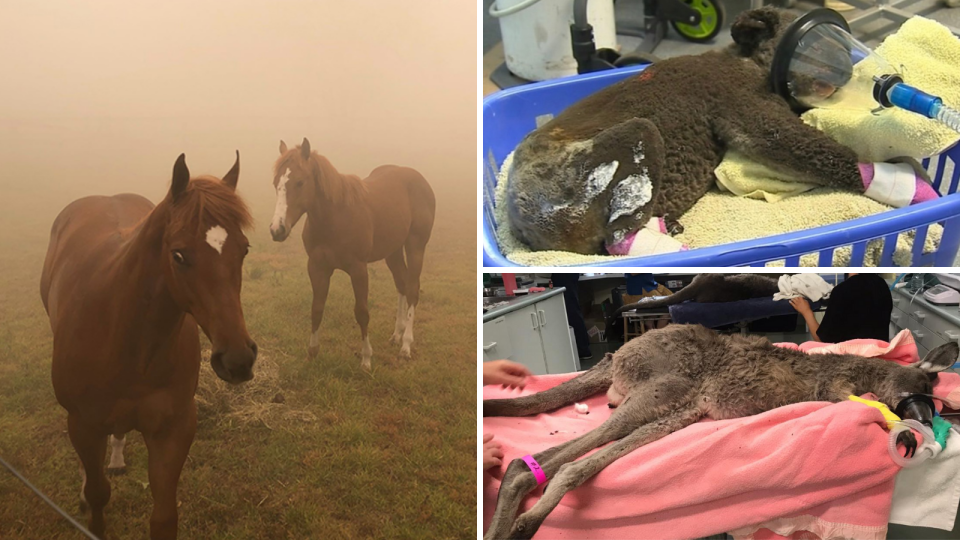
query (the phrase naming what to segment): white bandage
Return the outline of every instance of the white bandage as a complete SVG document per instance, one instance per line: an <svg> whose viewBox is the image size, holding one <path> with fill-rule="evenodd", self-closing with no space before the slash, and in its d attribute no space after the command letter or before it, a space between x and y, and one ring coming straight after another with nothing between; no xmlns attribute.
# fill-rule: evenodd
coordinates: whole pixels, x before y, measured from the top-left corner
<svg viewBox="0 0 960 540"><path fill-rule="evenodd" d="M914 198L916 190L916 175L914 170L909 164L903 163L894 164L890 163L874 163L874 174L873 179L864 194L868 197L879 202L898 208L908 206Z"/></svg>

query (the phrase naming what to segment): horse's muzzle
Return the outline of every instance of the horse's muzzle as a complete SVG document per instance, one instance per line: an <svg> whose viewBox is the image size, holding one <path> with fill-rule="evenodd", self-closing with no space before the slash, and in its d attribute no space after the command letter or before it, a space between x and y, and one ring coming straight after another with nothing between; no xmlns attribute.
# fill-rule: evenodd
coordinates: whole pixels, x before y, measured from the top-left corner
<svg viewBox="0 0 960 540"><path fill-rule="evenodd" d="M280 223L275 230L272 226L270 231L274 241L281 242L285 240L288 235L288 231L284 224Z"/></svg>
<svg viewBox="0 0 960 540"><path fill-rule="evenodd" d="M251 341L248 346L238 350L218 351L214 352L211 356L211 366L218 377L227 382L233 384L238 384L249 381L253 378L253 373L252 369L256 359L258 350L257 344Z"/></svg>

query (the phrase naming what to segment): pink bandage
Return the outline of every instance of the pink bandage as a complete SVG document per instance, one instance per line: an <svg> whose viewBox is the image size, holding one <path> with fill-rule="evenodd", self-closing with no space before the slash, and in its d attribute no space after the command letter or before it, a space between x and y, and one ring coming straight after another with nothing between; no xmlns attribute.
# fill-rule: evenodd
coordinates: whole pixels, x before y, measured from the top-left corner
<svg viewBox="0 0 960 540"><path fill-rule="evenodd" d="M547 479L545 474L536 460L531 455L527 455L522 457L523 461L526 463L531 470L537 480L537 485L545 483Z"/></svg>

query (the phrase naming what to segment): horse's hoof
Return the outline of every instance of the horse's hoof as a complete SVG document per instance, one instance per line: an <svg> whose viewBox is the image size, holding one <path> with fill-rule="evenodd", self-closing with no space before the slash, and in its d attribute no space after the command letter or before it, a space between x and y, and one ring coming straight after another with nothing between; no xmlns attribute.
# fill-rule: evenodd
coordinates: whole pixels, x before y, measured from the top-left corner
<svg viewBox="0 0 960 540"><path fill-rule="evenodd" d="M319 346L310 346L308 349L308 358L312 360L316 358L319 352Z"/></svg>
<svg viewBox="0 0 960 540"><path fill-rule="evenodd" d="M86 513L89 509L89 507L87 503L82 499L80 499L79 504L79 509L80 513Z"/></svg>
<svg viewBox="0 0 960 540"><path fill-rule="evenodd" d="M113 476L117 476L122 475L126 473L126 468L125 466L123 467L113 468L109 468L109 466L106 470L107 474Z"/></svg>
<svg viewBox="0 0 960 540"><path fill-rule="evenodd" d="M361 362L361 368L365 371L370 373L372 369L370 361L368 360L369 361Z"/></svg>
<svg viewBox="0 0 960 540"><path fill-rule="evenodd" d="M402 348L400 351L399 355L401 359L409 359L412 357L410 348Z"/></svg>
<svg viewBox="0 0 960 540"><path fill-rule="evenodd" d="M396 333L391 336L390 341L391 344L400 344L402 340L402 334L398 334Z"/></svg>

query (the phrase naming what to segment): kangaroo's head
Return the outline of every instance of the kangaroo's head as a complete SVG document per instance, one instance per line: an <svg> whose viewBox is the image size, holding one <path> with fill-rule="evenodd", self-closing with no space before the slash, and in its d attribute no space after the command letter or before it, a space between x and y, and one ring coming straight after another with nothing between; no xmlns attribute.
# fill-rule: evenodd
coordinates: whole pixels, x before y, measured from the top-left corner
<svg viewBox="0 0 960 540"><path fill-rule="evenodd" d="M877 390L877 394L880 401L886 404L893 410L897 408L906 396L914 394L931 394L939 372L943 371L952 367L960 355L960 345L956 342L949 342L934 349L925 356L919 365L913 367L895 366L889 371ZM919 421L929 421L929 418L912 418Z"/></svg>

